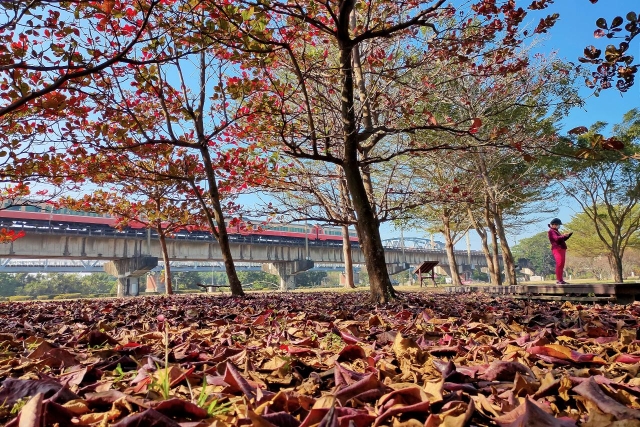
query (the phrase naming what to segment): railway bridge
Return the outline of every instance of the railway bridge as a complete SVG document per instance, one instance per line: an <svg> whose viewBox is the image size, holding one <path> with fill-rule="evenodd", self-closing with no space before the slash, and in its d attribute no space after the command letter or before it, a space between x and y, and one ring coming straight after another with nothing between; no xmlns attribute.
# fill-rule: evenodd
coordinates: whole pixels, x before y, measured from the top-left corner
<svg viewBox="0 0 640 427"><path fill-rule="evenodd" d="M51 260L105 260L104 271L118 278L118 295L123 296L128 288L127 284L130 278L139 278L157 266L161 251L160 240L149 233L115 233L108 236L82 233L77 230L51 229L26 230L26 235L8 244L0 245L0 258L5 260L28 259ZM279 276L281 291L294 287L294 275L313 268L314 264L344 264L343 246L321 241L279 242L273 241L265 242L245 238L231 243L231 250L234 261L240 263L260 263L263 270ZM202 235L190 236L186 233L167 240L168 253L171 261L221 262L222 258L220 247L214 239L203 239ZM444 250L421 248L386 247L385 257L390 274L395 274L420 264L426 260L439 261L440 273L449 274L449 264ZM485 256L480 251L458 251L457 256L461 273L486 267ZM364 265L364 255L358 246L354 245L352 249L353 264Z"/></svg>

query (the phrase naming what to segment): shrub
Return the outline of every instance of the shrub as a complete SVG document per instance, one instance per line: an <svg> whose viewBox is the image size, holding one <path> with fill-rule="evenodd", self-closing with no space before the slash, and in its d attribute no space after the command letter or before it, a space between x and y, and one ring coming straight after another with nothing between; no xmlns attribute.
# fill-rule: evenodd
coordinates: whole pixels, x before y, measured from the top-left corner
<svg viewBox="0 0 640 427"><path fill-rule="evenodd" d="M39 295L35 298L38 300L49 300L51 299L51 295Z"/></svg>
<svg viewBox="0 0 640 427"><path fill-rule="evenodd" d="M32 296L21 295L17 295L8 297L9 302L20 301L25 301L32 300Z"/></svg>
<svg viewBox="0 0 640 427"><path fill-rule="evenodd" d="M200 293L202 292L198 290L189 289L185 290L174 290L174 294L187 294Z"/></svg>
<svg viewBox="0 0 640 427"><path fill-rule="evenodd" d="M63 294L57 295L53 297L54 300L67 299L75 299L83 297L81 293L70 293L68 294Z"/></svg>

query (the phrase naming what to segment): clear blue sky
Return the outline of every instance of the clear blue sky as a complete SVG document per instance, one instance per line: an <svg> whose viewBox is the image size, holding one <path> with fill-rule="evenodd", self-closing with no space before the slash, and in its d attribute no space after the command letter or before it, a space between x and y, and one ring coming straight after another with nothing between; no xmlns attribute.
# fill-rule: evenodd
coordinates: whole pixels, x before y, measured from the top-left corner
<svg viewBox="0 0 640 427"><path fill-rule="evenodd" d="M587 0L557 0L547 9L548 13L559 13L560 17L555 26L546 34L538 51L545 53L555 52L560 59L573 62L577 65L585 47L592 44L604 51L606 44L618 44L621 40L595 39L592 34L596 28L595 21L601 16L609 22L617 15L624 17L630 11L640 12L640 2L636 0L601 0L596 5ZM565 131L580 125L588 126L597 121L602 121L613 124L620 121L624 113L635 107L640 107L640 79L638 79L636 85L623 95L615 89L610 89L601 93L599 97L592 96L593 91L585 87L581 93L587 100L583 108L573 110L563 124ZM510 245L521 239L547 230L547 224L552 217L548 217L536 224L529 227L520 234L510 237ZM565 205L556 206L559 210L558 216L566 223L577 210L570 200L566 198ZM636 63L640 62L640 40L635 40L630 52L636 59ZM382 230L383 238L397 236L399 233L386 225ZM471 249L480 249L480 242L475 232L471 232ZM467 248L464 239L456 247L462 249ZM405 236L411 235L411 231L406 231ZM538 24L531 22L531 26Z"/></svg>

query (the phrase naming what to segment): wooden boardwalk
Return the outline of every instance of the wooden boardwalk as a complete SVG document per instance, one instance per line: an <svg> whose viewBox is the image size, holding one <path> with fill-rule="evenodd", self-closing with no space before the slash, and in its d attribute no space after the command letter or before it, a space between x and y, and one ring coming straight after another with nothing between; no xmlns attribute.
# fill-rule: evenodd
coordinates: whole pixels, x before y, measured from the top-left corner
<svg viewBox="0 0 640 427"><path fill-rule="evenodd" d="M621 304L628 304L640 300L640 283L613 283L609 284L575 284L563 285L541 284L531 284L512 286L503 286L469 285L456 287L450 286L445 288L446 293L459 293L482 292L497 295L503 295L521 299L553 300L562 301L568 300L582 302L615 302Z"/></svg>

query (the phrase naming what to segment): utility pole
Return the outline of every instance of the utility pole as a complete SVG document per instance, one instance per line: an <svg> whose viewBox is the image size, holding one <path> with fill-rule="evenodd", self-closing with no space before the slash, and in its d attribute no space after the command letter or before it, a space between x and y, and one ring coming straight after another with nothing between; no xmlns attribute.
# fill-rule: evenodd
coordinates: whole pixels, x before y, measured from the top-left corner
<svg viewBox="0 0 640 427"><path fill-rule="evenodd" d="M310 259L309 244L308 239L309 229L308 224L308 220L305 220L305 241L306 259L308 260Z"/></svg>

